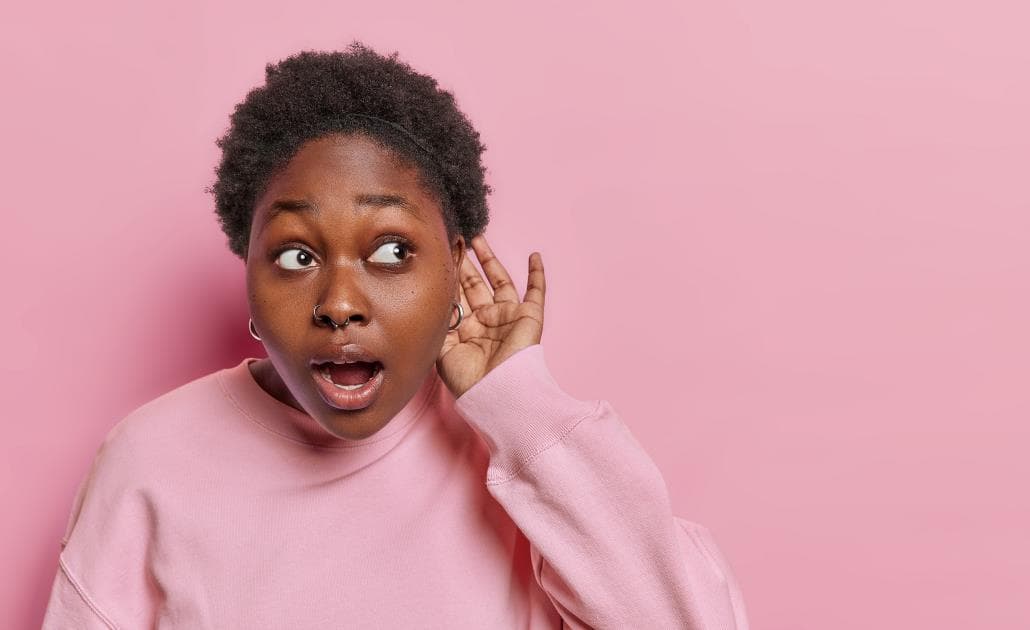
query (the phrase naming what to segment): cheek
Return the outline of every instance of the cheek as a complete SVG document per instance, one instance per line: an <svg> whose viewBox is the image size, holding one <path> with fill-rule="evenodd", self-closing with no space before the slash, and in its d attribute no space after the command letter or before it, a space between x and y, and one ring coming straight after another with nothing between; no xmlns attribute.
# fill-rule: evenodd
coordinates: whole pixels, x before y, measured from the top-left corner
<svg viewBox="0 0 1030 630"><path fill-rule="evenodd" d="M279 339L282 343L291 343L293 338L303 333L314 304L310 296L311 288L307 283L299 282L290 283L268 277L268 271L248 269L246 290L251 317L267 332L261 336L272 343Z"/></svg>
<svg viewBox="0 0 1030 630"><path fill-rule="evenodd" d="M258 274L249 266L246 272L246 291L251 314L254 317L258 317L262 309L262 305L267 303L267 298L264 294L264 286L261 281L257 276Z"/></svg>
<svg viewBox="0 0 1030 630"><path fill-rule="evenodd" d="M446 292L441 284L436 282L421 282L408 284L402 288L396 287L384 292L376 302L381 317L399 323L403 323L404 328L410 329L412 333L421 333L435 326L449 303Z"/></svg>
<svg viewBox="0 0 1030 630"><path fill-rule="evenodd" d="M428 344L435 343L445 332L452 309L452 291L447 273L438 272L431 274L423 274L400 287L394 287L377 300L378 307L384 320L392 321L395 334L404 334L409 344L423 343Z"/></svg>
<svg viewBox="0 0 1030 630"><path fill-rule="evenodd" d="M254 317L265 317L267 311L272 310L267 307L274 302L274 292L272 289L273 285L263 278L261 272L248 268L246 276L246 287L251 313Z"/></svg>

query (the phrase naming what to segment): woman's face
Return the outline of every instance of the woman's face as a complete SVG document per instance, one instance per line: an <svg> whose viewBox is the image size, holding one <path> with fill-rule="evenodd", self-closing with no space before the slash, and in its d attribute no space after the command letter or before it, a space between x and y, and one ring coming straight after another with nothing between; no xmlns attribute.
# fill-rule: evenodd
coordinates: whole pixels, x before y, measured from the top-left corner
<svg viewBox="0 0 1030 630"><path fill-rule="evenodd" d="M460 234L449 243L441 208L434 196L420 183L418 170L362 134L335 134L307 142L272 180L255 206L245 267L250 311L275 372L276 386L285 402L307 413L338 438L363 439L379 431L411 399L432 369L454 316L453 302L459 298L458 269L466 248ZM347 355L348 344L358 344L370 357ZM315 321L312 310L318 305L318 315L327 315L340 325L336 329L326 320ZM344 364L357 358L367 361Z"/></svg>

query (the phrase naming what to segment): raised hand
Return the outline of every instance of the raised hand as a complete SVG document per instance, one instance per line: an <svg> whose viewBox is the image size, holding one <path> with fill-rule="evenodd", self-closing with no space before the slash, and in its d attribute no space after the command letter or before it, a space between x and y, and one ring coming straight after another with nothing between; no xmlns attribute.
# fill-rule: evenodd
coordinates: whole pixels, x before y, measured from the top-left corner
<svg viewBox="0 0 1030 630"><path fill-rule="evenodd" d="M459 271L462 290L461 301L465 316L458 328L448 333L437 361L437 371L455 397L459 397L496 366L523 348L539 343L542 335L544 312L545 280L542 259L537 251L530 255L528 265L528 281L524 298L520 299L508 273L493 253L483 235L472 238L471 245L488 280L488 285L467 255L463 260Z"/></svg>

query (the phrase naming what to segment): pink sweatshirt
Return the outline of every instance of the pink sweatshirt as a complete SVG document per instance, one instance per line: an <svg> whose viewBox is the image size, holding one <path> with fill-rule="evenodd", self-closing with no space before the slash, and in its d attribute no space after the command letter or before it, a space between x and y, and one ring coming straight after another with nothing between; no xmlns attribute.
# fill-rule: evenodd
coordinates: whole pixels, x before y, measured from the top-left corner
<svg viewBox="0 0 1030 630"><path fill-rule="evenodd" d="M43 629L166 629L475 628L747 629L744 605L730 571L705 528L674 516L661 473L606 400L582 401L563 393L547 369L540 344L519 351L456 400L434 370L407 406L374 436L356 443L334 439L308 416L278 401L258 386L246 366L252 359L197 379L137 409L110 431L74 501Z"/></svg>

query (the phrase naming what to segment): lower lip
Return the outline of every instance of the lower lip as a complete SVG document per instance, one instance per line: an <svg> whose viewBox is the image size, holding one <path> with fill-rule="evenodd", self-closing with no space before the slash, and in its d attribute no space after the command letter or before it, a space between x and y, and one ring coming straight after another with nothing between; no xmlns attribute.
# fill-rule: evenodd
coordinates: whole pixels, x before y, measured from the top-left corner
<svg viewBox="0 0 1030 630"><path fill-rule="evenodd" d="M313 369L312 373L317 387L324 401L331 406L343 410L356 410L365 408L373 404L378 398L383 382L383 370L381 366L376 374L360 388L349 390L340 388L325 379L319 369Z"/></svg>

